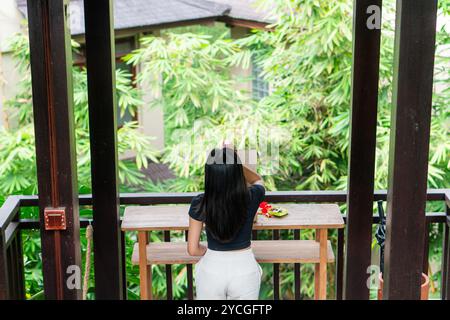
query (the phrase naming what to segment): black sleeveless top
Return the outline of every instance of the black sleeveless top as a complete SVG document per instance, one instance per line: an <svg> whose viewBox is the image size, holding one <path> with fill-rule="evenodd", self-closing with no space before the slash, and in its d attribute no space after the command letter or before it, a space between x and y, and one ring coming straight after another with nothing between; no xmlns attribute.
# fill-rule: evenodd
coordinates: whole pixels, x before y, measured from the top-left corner
<svg viewBox="0 0 450 320"><path fill-rule="evenodd" d="M249 247L251 243L251 234L254 217L258 209L259 205L263 200L265 193L265 188L261 185L252 185L249 189L249 202L246 219L244 223L232 241L223 243L216 239L206 230L207 238L208 248L212 250L221 251L226 251L243 249ZM198 221L203 221L201 214L198 210L204 194L199 194L193 198L189 211L189 216Z"/></svg>

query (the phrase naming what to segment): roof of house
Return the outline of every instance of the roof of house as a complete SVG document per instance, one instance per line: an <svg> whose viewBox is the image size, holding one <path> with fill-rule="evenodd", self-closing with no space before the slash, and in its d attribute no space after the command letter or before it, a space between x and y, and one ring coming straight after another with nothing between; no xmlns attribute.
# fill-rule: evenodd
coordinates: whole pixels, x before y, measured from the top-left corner
<svg viewBox="0 0 450 320"><path fill-rule="evenodd" d="M231 9L227 16L231 18L236 19L266 23L271 23L274 21L268 17L268 13L257 7L256 0L212 0L214 2L229 6Z"/></svg>
<svg viewBox="0 0 450 320"><path fill-rule="evenodd" d="M271 23L266 13L259 11L253 5L254 0L146 0L114 0L114 21L116 30L122 30L140 28L156 29L169 27L182 24L193 24L203 21L214 21L219 20L232 24L233 19L255 22L262 25ZM70 14L71 34L78 35L84 34L84 17L83 0L70 0ZM26 0L16 0L19 9L25 16L27 15Z"/></svg>
<svg viewBox="0 0 450 320"><path fill-rule="evenodd" d="M148 179L152 180L153 183L164 182L164 181L176 178L176 176L173 171L169 168L167 164L161 163L157 163L149 162L147 168L142 168L141 171L145 176Z"/></svg>

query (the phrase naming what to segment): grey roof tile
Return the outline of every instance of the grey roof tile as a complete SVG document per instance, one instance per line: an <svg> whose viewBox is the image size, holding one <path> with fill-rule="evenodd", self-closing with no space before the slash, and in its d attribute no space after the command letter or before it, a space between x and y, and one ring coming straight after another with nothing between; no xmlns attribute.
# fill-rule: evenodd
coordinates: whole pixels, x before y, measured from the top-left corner
<svg viewBox="0 0 450 320"><path fill-rule="evenodd" d="M180 22L184 22L202 19L215 19L219 17L229 16L236 18L261 22L270 22L265 18L265 14L257 12L251 4L254 0L114 0L115 5L114 10L115 29L118 30L139 27L149 27ZM84 19L83 0L71 0L70 5L70 14L71 32L75 35L84 33ZM26 0L16 0L19 10L26 16Z"/></svg>
<svg viewBox="0 0 450 320"><path fill-rule="evenodd" d="M213 0L214 2L224 4L230 6L231 10L228 16L233 18L260 22L271 23L274 21L269 17L269 13L258 8L256 0Z"/></svg>

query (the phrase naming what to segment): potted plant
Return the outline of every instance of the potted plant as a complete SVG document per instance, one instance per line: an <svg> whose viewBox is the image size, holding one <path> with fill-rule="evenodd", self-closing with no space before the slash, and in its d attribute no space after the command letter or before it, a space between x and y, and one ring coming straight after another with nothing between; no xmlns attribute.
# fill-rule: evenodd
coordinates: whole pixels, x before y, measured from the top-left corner
<svg viewBox="0 0 450 320"><path fill-rule="evenodd" d="M378 295L377 293L378 300L382 300L383 296L383 288L384 280L383 282L384 259L384 247L386 235L386 220L383 207L382 201L377 201L378 206L379 224L378 224L375 236L377 240L377 242L380 247L380 267L379 280ZM422 273L421 286L421 293L420 300L427 300L429 292L429 279L428 274Z"/></svg>

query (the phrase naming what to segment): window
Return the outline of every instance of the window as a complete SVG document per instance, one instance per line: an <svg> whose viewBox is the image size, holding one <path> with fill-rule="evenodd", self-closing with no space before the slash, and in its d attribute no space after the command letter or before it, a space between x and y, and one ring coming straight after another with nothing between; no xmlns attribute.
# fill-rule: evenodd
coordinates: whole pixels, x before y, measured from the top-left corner
<svg viewBox="0 0 450 320"><path fill-rule="evenodd" d="M252 59L252 97L256 100L260 100L269 94L269 85L267 81L265 81L261 75L262 71L263 71L261 67L256 63L254 59Z"/></svg>

